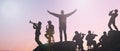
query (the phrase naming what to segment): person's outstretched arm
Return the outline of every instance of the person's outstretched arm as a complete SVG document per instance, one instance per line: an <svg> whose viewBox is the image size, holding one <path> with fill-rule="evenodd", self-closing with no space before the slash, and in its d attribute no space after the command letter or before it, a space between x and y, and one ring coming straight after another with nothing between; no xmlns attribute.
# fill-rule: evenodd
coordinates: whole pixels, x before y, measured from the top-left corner
<svg viewBox="0 0 120 51"><path fill-rule="evenodd" d="M48 10L47 11L48 13L55 16L56 17L60 17L60 15L55 13L53 13Z"/></svg>
<svg viewBox="0 0 120 51"><path fill-rule="evenodd" d="M78 10L74 10L74 11L64 15L66 16L64 17L68 17L76 12Z"/></svg>
<svg viewBox="0 0 120 51"><path fill-rule="evenodd" d="M36 29L36 27L37 26L33 25L33 28Z"/></svg>
<svg viewBox="0 0 120 51"><path fill-rule="evenodd" d="M109 16L111 16L113 11L113 10L109 12Z"/></svg>

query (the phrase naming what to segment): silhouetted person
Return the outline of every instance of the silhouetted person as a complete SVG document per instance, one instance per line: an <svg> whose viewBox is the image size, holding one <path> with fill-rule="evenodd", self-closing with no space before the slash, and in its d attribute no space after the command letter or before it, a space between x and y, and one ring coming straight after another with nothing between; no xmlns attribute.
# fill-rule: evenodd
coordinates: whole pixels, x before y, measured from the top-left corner
<svg viewBox="0 0 120 51"><path fill-rule="evenodd" d="M88 31L88 35L86 37L88 49L89 50L93 48L91 46L93 45L94 49L96 45L96 41L94 40L95 36L98 36L95 34L91 33L91 31Z"/></svg>
<svg viewBox="0 0 120 51"><path fill-rule="evenodd" d="M83 51L83 39L85 34L80 33L79 35L78 31L75 31L75 36L73 38L73 43L75 40L76 46L76 48L78 44L79 48L78 49L82 51Z"/></svg>
<svg viewBox="0 0 120 51"><path fill-rule="evenodd" d="M104 30L103 34L99 40L100 42L100 46L101 44L103 48L107 47L109 42L108 43L109 39L109 38L106 32Z"/></svg>
<svg viewBox="0 0 120 51"><path fill-rule="evenodd" d="M48 25L46 27L46 32L45 36L48 40L49 43L51 43L51 37L54 43L54 35L53 37L54 31L54 26L53 26L51 21L48 21Z"/></svg>
<svg viewBox="0 0 120 51"><path fill-rule="evenodd" d="M111 16L110 21L109 19L108 28L109 26L110 30L114 30L111 28L111 24L113 24L113 25L118 32L118 29L116 25L115 24L115 20L118 15L118 10L116 8L115 10L113 10L109 12L109 16ZM114 14L113 12L114 11Z"/></svg>
<svg viewBox="0 0 120 51"><path fill-rule="evenodd" d="M38 23L35 23L31 21L29 22L33 24L33 28L36 30L35 33L35 40L36 42L39 46L42 45L42 44L39 39L40 33L41 35L40 29L41 31L41 24L43 24L39 21Z"/></svg>
<svg viewBox="0 0 120 51"><path fill-rule="evenodd" d="M49 14L54 15L54 16L59 18L59 28L60 38L60 42L62 42L62 32L63 30L64 34L65 41L67 41L66 28L66 21L67 17L68 17L77 11L75 9L73 12L66 14L65 15L63 10L61 10L61 14L51 13L53 12L48 11Z"/></svg>

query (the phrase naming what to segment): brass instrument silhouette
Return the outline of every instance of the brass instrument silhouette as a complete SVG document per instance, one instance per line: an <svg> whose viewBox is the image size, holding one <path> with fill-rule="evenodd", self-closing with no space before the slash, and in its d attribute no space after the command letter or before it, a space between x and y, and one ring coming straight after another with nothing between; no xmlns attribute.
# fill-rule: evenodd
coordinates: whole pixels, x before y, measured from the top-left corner
<svg viewBox="0 0 120 51"><path fill-rule="evenodd" d="M34 25L38 25L39 24L32 22L31 20L28 22Z"/></svg>

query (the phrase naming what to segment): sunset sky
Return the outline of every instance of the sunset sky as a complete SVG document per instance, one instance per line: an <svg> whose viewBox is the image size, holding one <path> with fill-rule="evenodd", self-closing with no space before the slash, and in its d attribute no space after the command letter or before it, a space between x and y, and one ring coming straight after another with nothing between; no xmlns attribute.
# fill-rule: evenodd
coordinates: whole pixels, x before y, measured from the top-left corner
<svg viewBox="0 0 120 51"><path fill-rule="evenodd" d="M94 33L98 35L95 40L99 41L98 40L104 31L108 32L109 30L108 26L107 25L110 18L110 16L108 16L109 11L116 9L118 9L119 10L118 13L119 14L116 20L116 24L119 30L120 30L120 4L120 0L0 0L0 51L4 50L11 51L32 51L37 45L35 41L34 40L35 31L32 26L34 26L28 22L31 21L36 22L41 21L42 23L42 27L41 32L40 39L42 43L47 43L47 39L44 36L46 29L47 21L51 20L53 25L55 26L55 32L54 37L55 35L55 41L58 42L59 42L59 25L58 18L55 17L47 13L47 9L48 10L52 12L60 14L60 11L63 10L67 13L71 12L76 9L78 10L74 13L74 14L67 18L67 35L68 41L72 41L73 36L75 35L74 32L77 31L87 34L88 30L94 31ZM86 50L86 41L84 37L84 46Z"/></svg>

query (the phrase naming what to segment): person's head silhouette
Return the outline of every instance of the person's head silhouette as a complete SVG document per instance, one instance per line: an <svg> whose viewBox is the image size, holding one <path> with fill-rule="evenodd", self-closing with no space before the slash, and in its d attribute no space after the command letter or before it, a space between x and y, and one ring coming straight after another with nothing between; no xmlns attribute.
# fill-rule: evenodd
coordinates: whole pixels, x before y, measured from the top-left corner
<svg viewBox="0 0 120 51"><path fill-rule="evenodd" d="M91 31L89 29L88 34L91 34Z"/></svg>
<svg viewBox="0 0 120 51"><path fill-rule="evenodd" d="M38 25L39 26L42 24L39 20Z"/></svg>
<svg viewBox="0 0 120 51"><path fill-rule="evenodd" d="M52 22L50 21L48 21L48 23L50 26Z"/></svg>
<svg viewBox="0 0 120 51"><path fill-rule="evenodd" d="M64 15L64 10L61 10L61 14Z"/></svg>
<svg viewBox="0 0 120 51"><path fill-rule="evenodd" d="M79 34L78 31L75 31L75 34Z"/></svg>
<svg viewBox="0 0 120 51"><path fill-rule="evenodd" d="M117 11L119 10L115 9L115 13L119 12Z"/></svg>
<svg viewBox="0 0 120 51"><path fill-rule="evenodd" d="M106 32L104 30L103 34L106 35Z"/></svg>

